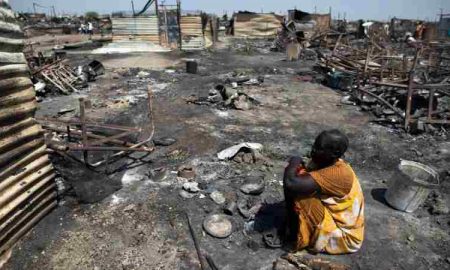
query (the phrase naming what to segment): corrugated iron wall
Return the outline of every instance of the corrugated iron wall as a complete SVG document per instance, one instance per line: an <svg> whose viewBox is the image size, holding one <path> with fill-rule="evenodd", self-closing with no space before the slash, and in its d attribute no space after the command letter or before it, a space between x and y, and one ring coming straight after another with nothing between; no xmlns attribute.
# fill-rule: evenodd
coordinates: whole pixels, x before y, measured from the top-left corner
<svg viewBox="0 0 450 270"><path fill-rule="evenodd" d="M257 38L274 37L277 35L277 30L281 27L282 17L274 14L264 14L242 13L238 13L234 15L234 36L239 37L253 37Z"/></svg>
<svg viewBox="0 0 450 270"><path fill-rule="evenodd" d="M321 32L324 32L329 30L331 25L331 14L311 14L312 19L317 22L316 29L317 30Z"/></svg>
<svg viewBox="0 0 450 270"><path fill-rule="evenodd" d="M442 17L439 23L438 32L439 30L439 37L442 38L450 38L450 16L444 16L446 17Z"/></svg>
<svg viewBox="0 0 450 270"><path fill-rule="evenodd" d="M127 40L133 39L143 41L149 41L158 44L160 43L159 25L158 16L147 16L143 17L141 16L139 17L112 17L112 27L113 39L114 41Z"/></svg>
<svg viewBox="0 0 450 270"><path fill-rule="evenodd" d="M9 250L22 237L43 217L57 205L56 198L56 186L54 181L55 173L52 165L48 158L42 129L33 118L37 106L33 85L30 79L28 67L23 52L23 34L15 19L15 14L4 4L0 4L0 153L0 255Z"/></svg>
<svg viewBox="0 0 450 270"><path fill-rule="evenodd" d="M181 35L182 43L181 50L201 50L205 49L205 40L203 32L202 18L199 16L182 16L180 19Z"/></svg>

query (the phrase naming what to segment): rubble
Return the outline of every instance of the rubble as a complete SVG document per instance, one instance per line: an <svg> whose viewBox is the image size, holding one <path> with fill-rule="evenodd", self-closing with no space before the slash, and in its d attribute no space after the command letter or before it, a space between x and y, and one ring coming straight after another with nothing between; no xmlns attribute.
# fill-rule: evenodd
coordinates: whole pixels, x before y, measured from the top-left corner
<svg viewBox="0 0 450 270"><path fill-rule="evenodd" d="M188 182L183 184L183 190L184 190L191 193L198 193L201 189L199 187L197 182Z"/></svg>
<svg viewBox="0 0 450 270"><path fill-rule="evenodd" d="M185 199L191 199L197 196L195 195L197 194L189 192L183 189L182 191L181 189L179 193L180 197L181 197Z"/></svg>
<svg viewBox="0 0 450 270"><path fill-rule="evenodd" d="M221 205L225 203L226 201L226 199L222 193L216 190L217 191L213 191L210 195L210 197L216 204Z"/></svg>
<svg viewBox="0 0 450 270"><path fill-rule="evenodd" d="M239 78L235 81L231 82L233 88L227 88L223 85L218 85L213 89L209 91L208 97L200 97L192 96L185 99L187 103L191 103L199 105L216 106L216 107L231 108L238 110L251 110L253 106L257 106L262 104L254 98L248 95L241 89L235 90L240 85L251 85L260 84L262 80L256 79L252 79L245 77L247 78Z"/></svg>
<svg viewBox="0 0 450 270"><path fill-rule="evenodd" d="M36 58L29 58L28 63L31 69L32 75L32 79L35 83L36 92L41 98L51 94L62 94L67 95L73 92L79 92L79 89L87 86L89 82L95 81L96 77L104 74L105 70L101 62L94 60L84 65L77 66L76 68L72 68L64 57L57 54L49 57L44 57L41 53L40 56Z"/></svg>

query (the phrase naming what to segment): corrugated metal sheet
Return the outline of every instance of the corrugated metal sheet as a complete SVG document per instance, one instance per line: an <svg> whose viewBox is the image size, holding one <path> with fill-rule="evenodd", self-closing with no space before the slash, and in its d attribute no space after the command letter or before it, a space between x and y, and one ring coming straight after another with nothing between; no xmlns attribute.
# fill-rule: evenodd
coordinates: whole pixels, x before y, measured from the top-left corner
<svg viewBox="0 0 450 270"><path fill-rule="evenodd" d="M439 37L442 38L450 38L450 17L442 17L439 23L439 28L438 26L439 32Z"/></svg>
<svg viewBox="0 0 450 270"><path fill-rule="evenodd" d="M178 13L176 9L168 9L165 7L159 11L160 32L161 38L161 43L166 46L170 46L171 44L178 45L179 41L179 34L178 17Z"/></svg>
<svg viewBox="0 0 450 270"><path fill-rule="evenodd" d="M244 13L238 13L234 15L234 36L241 37L275 37L277 34L277 30L281 27L282 17L274 14L266 14Z"/></svg>
<svg viewBox="0 0 450 270"><path fill-rule="evenodd" d="M160 41L158 16L148 16L146 17L112 17L112 26L113 40L125 40L132 39L144 41L149 41L157 43Z"/></svg>
<svg viewBox="0 0 450 270"><path fill-rule="evenodd" d="M319 32L324 32L329 30L331 25L331 14L311 14L312 19L317 22L316 26L316 30L321 31Z"/></svg>
<svg viewBox="0 0 450 270"><path fill-rule="evenodd" d="M23 53L23 35L15 21L15 15L8 8L0 7L0 125L0 255L12 248L15 243L19 240L43 217L57 205L56 198L55 173L52 165L48 158L42 129L33 118L36 109L35 92L29 76L29 71Z"/></svg>
<svg viewBox="0 0 450 270"><path fill-rule="evenodd" d="M182 50L201 50L205 49L205 39L203 33L203 29L202 20L200 16L183 16L180 18L182 45Z"/></svg>

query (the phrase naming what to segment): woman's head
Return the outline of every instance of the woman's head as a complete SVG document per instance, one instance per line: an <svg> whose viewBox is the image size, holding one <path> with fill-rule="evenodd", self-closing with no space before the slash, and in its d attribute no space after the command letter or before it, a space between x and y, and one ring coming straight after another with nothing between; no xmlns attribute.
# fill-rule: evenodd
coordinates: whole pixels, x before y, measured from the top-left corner
<svg viewBox="0 0 450 270"><path fill-rule="evenodd" d="M332 164L336 162L340 158L344 155L347 150L349 143L348 138L340 131L335 129L333 130L326 130L319 134L315 140L314 144L311 151L311 157L314 163L318 165L327 166Z"/></svg>

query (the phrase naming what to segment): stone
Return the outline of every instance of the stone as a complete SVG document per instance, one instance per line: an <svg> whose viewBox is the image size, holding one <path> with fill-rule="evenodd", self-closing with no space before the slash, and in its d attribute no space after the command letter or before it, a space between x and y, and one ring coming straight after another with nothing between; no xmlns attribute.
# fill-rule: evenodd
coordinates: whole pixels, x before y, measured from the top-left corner
<svg viewBox="0 0 450 270"><path fill-rule="evenodd" d="M191 193L197 193L201 190L200 189L197 182L187 182L183 184L183 190L184 190Z"/></svg>
<svg viewBox="0 0 450 270"><path fill-rule="evenodd" d="M178 141L176 139L167 137L161 137L163 138L154 139L153 142L156 146L169 146L174 144Z"/></svg>
<svg viewBox="0 0 450 270"><path fill-rule="evenodd" d="M239 95L234 101L234 107L238 110L245 110L243 111L249 110L251 109L251 105L249 101L248 100L247 96L243 95Z"/></svg>
<svg viewBox="0 0 450 270"><path fill-rule="evenodd" d="M181 190L179 193L180 197L184 198L185 199L191 199L195 197L196 195L192 193L190 193L184 190Z"/></svg>
<svg viewBox="0 0 450 270"><path fill-rule="evenodd" d="M224 215L216 214L206 217L203 223L203 227L206 232L212 236L218 238L225 238L229 237L232 233L232 224L230 220Z"/></svg>
<svg viewBox="0 0 450 270"><path fill-rule="evenodd" d="M415 239L416 238L412 235L409 235L407 239L408 241L413 242Z"/></svg>
<svg viewBox="0 0 450 270"><path fill-rule="evenodd" d="M210 194L210 198L217 204L221 205L225 203L226 201L226 199L222 193L218 191L214 191Z"/></svg>

